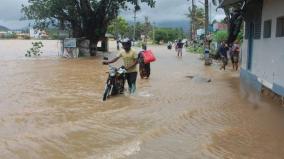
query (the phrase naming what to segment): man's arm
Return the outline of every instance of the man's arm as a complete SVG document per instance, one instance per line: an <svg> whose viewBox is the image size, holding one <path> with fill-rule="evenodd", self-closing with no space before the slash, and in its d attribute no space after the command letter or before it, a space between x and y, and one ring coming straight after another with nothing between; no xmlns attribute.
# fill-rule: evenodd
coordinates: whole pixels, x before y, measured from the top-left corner
<svg viewBox="0 0 284 159"><path fill-rule="evenodd" d="M137 59L133 62L134 63L129 66L125 68L127 69L125 70L131 69L131 68L136 66L138 64L138 60Z"/></svg>
<svg viewBox="0 0 284 159"><path fill-rule="evenodd" d="M113 63L117 61L118 59L119 61L120 56L117 57L109 61L103 61L103 65L104 63L105 65Z"/></svg>

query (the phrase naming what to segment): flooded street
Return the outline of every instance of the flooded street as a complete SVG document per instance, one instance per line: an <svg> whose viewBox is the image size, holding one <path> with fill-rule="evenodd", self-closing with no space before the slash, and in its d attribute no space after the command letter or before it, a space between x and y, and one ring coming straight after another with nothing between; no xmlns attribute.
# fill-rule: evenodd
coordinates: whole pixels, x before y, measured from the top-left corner
<svg viewBox="0 0 284 159"><path fill-rule="evenodd" d="M260 98L258 94L250 91L240 84L239 73L230 70L223 72L214 67L205 67L196 55L186 53L183 58L177 58L173 50L167 50L165 46L150 47L157 56L157 61L151 65L152 73L149 80L138 79L137 94L133 96L123 95L110 98L107 102L102 102L102 95L107 75L107 66L102 65L102 55L94 58L68 59L56 58L58 42L54 41L44 41L45 49L43 57L36 59L23 58L25 49L30 47L28 42L16 42L13 46L5 41L0 41L0 153L0 159L103 159L129 158L134 159L282 159L284 155L284 108L266 99ZM14 50L7 54L6 50ZM107 53L109 57L114 56Z"/></svg>

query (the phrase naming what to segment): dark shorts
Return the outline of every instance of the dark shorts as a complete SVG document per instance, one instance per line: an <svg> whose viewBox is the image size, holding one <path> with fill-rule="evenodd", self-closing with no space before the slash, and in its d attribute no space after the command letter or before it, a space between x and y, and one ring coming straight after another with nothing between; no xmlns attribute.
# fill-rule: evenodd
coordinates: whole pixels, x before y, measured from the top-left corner
<svg viewBox="0 0 284 159"><path fill-rule="evenodd" d="M150 75L151 70L150 67L150 63L146 64L144 63L140 63L139 65L139 69L140 75L142 78L145 77L149 77Z"/></svg>
<svg viewBox="0 0 284 159"><path fill-rule="evenodd" d="M228 65L228 58L224 57L222 57L222 61L224 65Z"/></svg>
<svg viewBox="0 0 284 159"><path fill-rule="evenodd" d="M232 63L238 63L239 61L239 56L237 55L232 55L231 59Z"/></svg>
<svg viewBox="0 0 284 159"><path fill-rule="evenodd" d="M132 72L130 73L126 73L126 79L129 87L132 87L133 84L136 85L137 76L137 72Z"/></svg>

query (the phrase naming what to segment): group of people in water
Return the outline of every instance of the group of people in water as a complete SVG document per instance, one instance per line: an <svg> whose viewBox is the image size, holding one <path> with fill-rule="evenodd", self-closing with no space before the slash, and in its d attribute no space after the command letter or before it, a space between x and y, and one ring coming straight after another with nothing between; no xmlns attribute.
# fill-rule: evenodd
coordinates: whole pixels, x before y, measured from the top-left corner
<svg viewBox="0 0 284 159"><path fill-rule="evenodd" d="M134 50L132 48L132 41L129 39L119 40L118 47L120 42L121 43L123 48L123 50L119 52L115 58L111 60L102 62L106 65L118 61L121 57L122 59L125 67L127 71L126 75L126 79L128 84L129 92L131 94L135 92L136 88L136 82L138 74L138 69L137 65L139 64L139 71L141 79L148 79L150 76L151 69L150 68L150 63L145 63L143 57L143 52L147 50L147 48L146 44L142 44L142 49L143 50L138 53ZM239 56L240 49L238 44L229 45L224 42L222 42L219 47L217 51L218 55L220 56L222 61L222 65L220 69L224 69L225 70L228 63L228 62L229 56L232 62L233 68L233 69L238 70ZM174 45L178 57L181 57L183 48L186 45L188 45L187 42L182 42L182 40L177 40L174 44L171 42L168 43L168 49L172 49L173 45Z"/></svg>
<svg viewBox="0 0 284 159"><path fill-rule="evenodd" d="M179 40L175 40L174 44L170 41L168 42L167 47L170 51L172 48L173 47L174 47L178 57L182 57L183 53L183 49L185 45L186 48L188 46L188 42L187 41L183 42L180 38Z"/></svg>
<svg viewBox="0 0 284 159"><path fill-rule="evenodd" d="M224 69L225 71L228 64L229 59L230 59L234 70L238 70L239 62L240 51L240 47L238 43L236 43L229 45L227 43L223 42L222 41L217 51L218 55L221 57L222 63L222 67L221 65L220 70Z"/></svg>

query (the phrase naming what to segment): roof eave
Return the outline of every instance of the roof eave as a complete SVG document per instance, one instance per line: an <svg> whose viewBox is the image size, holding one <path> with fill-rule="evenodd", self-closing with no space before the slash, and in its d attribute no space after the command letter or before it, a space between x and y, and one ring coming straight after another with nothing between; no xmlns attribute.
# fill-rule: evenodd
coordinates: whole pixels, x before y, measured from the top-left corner
<svg viewBox="0 0 284 159"><path fill-rule="evenodd" d="M222 8L230 6L243 1L245 0L223 0L218 7L218 8Z"/></svg>

